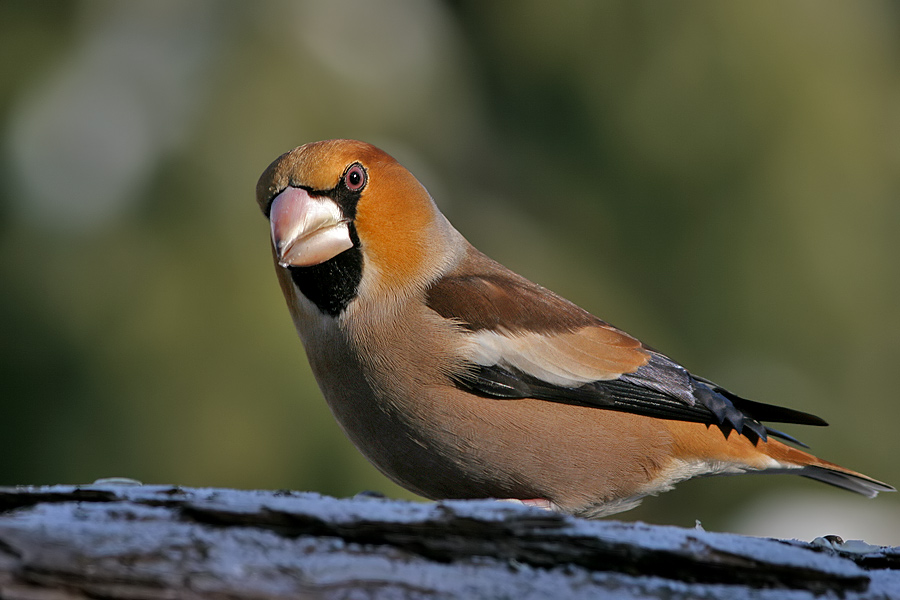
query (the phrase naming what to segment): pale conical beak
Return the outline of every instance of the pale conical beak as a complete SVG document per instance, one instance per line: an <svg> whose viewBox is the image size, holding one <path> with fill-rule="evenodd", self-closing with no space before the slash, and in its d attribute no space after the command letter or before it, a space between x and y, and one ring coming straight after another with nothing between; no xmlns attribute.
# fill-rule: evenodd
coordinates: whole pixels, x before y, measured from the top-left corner
<svg viewBox="0 0 900 600"><path fill-rule="evenodd" d="M353 247L348 225L337 204L329 198L310 196L306 190L298 188L288 187L273 200L269 215L272 238L279 264L284 267L295 266L311 266L327 261L340 253Z"/></svg>

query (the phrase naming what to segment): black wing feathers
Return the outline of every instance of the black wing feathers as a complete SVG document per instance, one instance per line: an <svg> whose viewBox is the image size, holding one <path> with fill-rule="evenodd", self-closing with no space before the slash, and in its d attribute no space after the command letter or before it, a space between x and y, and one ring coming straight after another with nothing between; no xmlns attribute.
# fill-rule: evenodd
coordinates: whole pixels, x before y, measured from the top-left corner
<svg viewBox="0 0 900 600"><path fill-rule="evenodd" d="M710 387L713 391L726 397L742 412L757 420L762 421L820 426L828 426L827 422L818 416L784 407L757 402L740 397L708 380L697 376L691 376L696 380Z"/></svg>
<svg viewBox="0 0 900 600"><path fill-rule="evenodd" d="M772 435L800 445L804 445L791 436L762 425L760 420L811 425L826 425L825 421L813 415L794 410L744 399L707 380L692 376L681 366L662 355L655 353L651 362L630 374L625 374L616 379L590 382L578 387L567 387L551 384L512 367L472 365L469 370L455 378L455 385L479 395L501 399L531 398L568 404L626 412L652 417L717 425L726 433L731 430L765 440Z"/></svg>

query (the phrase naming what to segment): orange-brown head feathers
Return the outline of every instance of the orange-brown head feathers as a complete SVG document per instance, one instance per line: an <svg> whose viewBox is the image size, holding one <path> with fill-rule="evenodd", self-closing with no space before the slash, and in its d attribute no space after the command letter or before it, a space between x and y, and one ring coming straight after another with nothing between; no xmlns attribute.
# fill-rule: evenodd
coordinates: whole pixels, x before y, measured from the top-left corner
<svg viewBox="0 0 900 600"><path fill-rule="evenodd" d="M270 164L260 177L256 189L257 201L265 212L268 201L289 186L304 187L316 191L323 192L334 189L338 184L347 166L357 161L372 167L388 163L396 163L393 158L372 145L354 140L327 140L305 144L283 154Z"/></svg>
<svg viewBox="0 0 900 600"><path fill-rule="evenodd" d="M362 287L371 288L375 293L396 294L424 287L455 253L449 251L458 235L440 213L426 190L413 175L388 154L369 144L353 140L329 140L306 144L282 155L267 168L257 183L257 202L271 221L277 260L283 268L289 268L296 284L303 274L295 269L327 264L335 268L312 271L318 281L340 270L343 280L348 268L364 270L357 279L352 295L356 295ZM354 251L359 253L355 263L350 259ZM340 312L337 304L332 312Z"/></svg>

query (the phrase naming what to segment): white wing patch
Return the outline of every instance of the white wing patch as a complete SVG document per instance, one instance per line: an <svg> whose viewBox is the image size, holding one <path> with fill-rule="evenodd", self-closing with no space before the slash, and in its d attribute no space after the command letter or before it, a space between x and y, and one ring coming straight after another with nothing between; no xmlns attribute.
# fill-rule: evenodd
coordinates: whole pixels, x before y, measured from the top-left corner
<svg viewBox="0 0 900 600"><path fill-rule="evenodd" d="M617 379L622 373L631 372L649 361L649 353L641 349L638 341L616 330L599 327L586 327L573 332L546 334L532 332L522 333L511 333L489 330L483 330L470 334L469 360L483 366L512 367L550 384L566 387L577 387L592 381Z"/></svg>

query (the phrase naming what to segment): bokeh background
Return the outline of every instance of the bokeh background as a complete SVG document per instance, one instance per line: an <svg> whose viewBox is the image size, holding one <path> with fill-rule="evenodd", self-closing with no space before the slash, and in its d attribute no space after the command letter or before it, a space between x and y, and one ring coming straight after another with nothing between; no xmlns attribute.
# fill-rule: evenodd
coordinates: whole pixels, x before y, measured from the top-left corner
<svg viewBox="0 0 900 600"><path fill-rule="evenodd" d="M751 398L820 414L833 424L826 429L788 427L819 454L897 485L900 481L898 376L900 353L900 4L875 1L656 2L628 0L538 2L402 0L242 1L235 0L55 1L0 1L0 484L88 483L100 477L126 476L153 483L315 490L344 497L366 489L411 498L371 468L342 435L316 389L272 272L266 223L253 202L255 179L275 156L307 141L335 137L361 138L385 148L418 175L459 230L489 255L658 347L693 370ZM734 477L688 482L621 518L804 539L828 533L900 545L900 498L887 494L872 502L798 477Z"/></svg>

